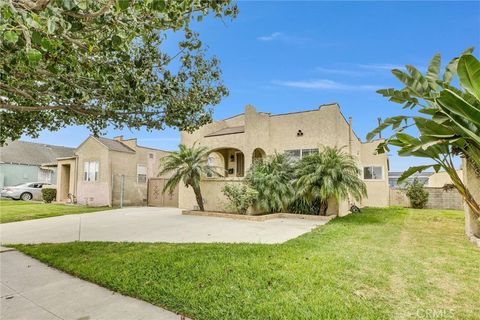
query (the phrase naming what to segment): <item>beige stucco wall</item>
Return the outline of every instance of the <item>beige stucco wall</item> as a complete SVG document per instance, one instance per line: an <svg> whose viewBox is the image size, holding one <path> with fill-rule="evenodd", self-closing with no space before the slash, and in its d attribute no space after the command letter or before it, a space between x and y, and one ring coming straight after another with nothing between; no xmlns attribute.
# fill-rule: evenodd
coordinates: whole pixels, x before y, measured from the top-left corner
<svg viewBox="0 0 480 320"><path fill-rule="evenodd" d="M428 183L427 187L442 187L446 184L451 184L452 182L449 176L445 171L440 171L442 172L435 173L430 176L429 177ZM457 170L457 174L459 175L460 179L463 179L463 174L462 170Z"/></svg>
<svg viewBox="0 0 480 320"><path fill-rule="evenodd" d="M129 153L114 151L110 151L111 171L113 176L112 201L114 206L120 205L121 180L124 175L124 192L123 205L146 205L147 197L147 182L138 182L137 175L137 165L142 165L147 167L147 179L157 177L159 171L160 159L167 155L169 152L138 146L135 138L128 140L120 140L134 150L136 153Z"/></svg>
<svg viewBox="0 0 480 320"><path fill-rule="evenodd" d="M386 154L377 154L376 149L381 140L377 140L369 143L362 143L361 148L360 166L362 171L362 178L363 176L363 166L382 166L382 179L378 180L364 180L365 184L366 184L368 197L364 198L361 203L362 206L379 207L385 207L389 205L389 195L388 172L388 158Z"/></svg>
<svg viewBox="0 0 480 320"><path fill-rule="evenodd" d="M181 142L187 146L198 145L206 146L211 150L231 148L240 150L245 155L245 172L247 172L252 163L253 152L256 148L260 148L268 155L285 152L287 150L320 148L324 146L344 147L345 152L350 152L359 160L359 167L363 169L363 165L382 165L384 174L382 181L366 181L369 197L360 204L367 206L388 206L389 199L388 186L388 159L386 154L379 155L375 154L375 149L379 142L361 143L341 113L337 104L321 106L319 109L310 111L275 115L259 112L252 106L246 106L244 114L209 124L192 133L181 132ZM210 187L212 192L218 193L218 187L206 185L203 194L210 205L206 204L207 210L210 206L217 210L224 209L221 198L217 195L209 195ZM192 191L180 185L179 196L179 206L186 209L192 209L196 204ZM210 137L204 137L221 129L238 126L245 126L245 132L241 133ZM340 214L348 213L348 202L336 206ZM234 167L236 164L228 162L228 167ZM296 135L299 130L304 134L301 136Z"/></svg>
<svg viewBox="0 0 480 320"><path fill-rule="evenodd" d="M57 191L56 202L65 202L69 201L68 196L69 193L74 194L76 193L75 189L76 175L76 158L72 158L68 159L64 159L58 160L57 165L57 180L56 185Z"/></svg>
<svg viewBox="0 0 480 320"><path fill-rule="evenodd" d="M111 204L111 179L110 156L107 148L95 139L90 137L76 150L76 154L78 157L77 180L77 203L86 205L99 206L107 206ZM98 181L84 181L84 162L99 161L99 174Z"/></svg>

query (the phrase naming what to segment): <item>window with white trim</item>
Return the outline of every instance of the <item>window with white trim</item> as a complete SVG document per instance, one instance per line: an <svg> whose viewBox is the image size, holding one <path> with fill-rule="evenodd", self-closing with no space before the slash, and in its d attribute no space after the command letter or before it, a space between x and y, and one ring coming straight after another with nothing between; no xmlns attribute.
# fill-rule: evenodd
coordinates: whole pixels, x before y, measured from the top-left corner
<svg viewBox="0 0 480 320"><path fill-rule="evenodd" d="M381 166L365 166L363 169L363 175L365 180L382 180L383 178L383 167Z"/></svg>
<svg viewBox="0 0 480 320"><path fill-rule="evenodd" d="M302 149L302 158L311 154L318 153L319 151L319 149L318 148L315 148L311 149Z"/></svg>
<svg viewBox="0 0 480 320"><path fill-rule="evenodd" d="M88 162L84 162L84 181L98 181L99 177L99 162L97 161L90 161Z"/></svg>
<svg viewBox="0 0 480 320"><path fill-rule="evenodd" d="M146 183L147 179L147 167L144 165L137 165L137 182L140 183Z"/></svg>
<svg viewBox="0 0 480 320"><path fill-rule="evenodd" d="M298 160L306 156L314 153L318 153L319 149L318 148L314 148L312 149L300 149L286 150L284 151L286 155L290 156L293 160Z"/></svg>

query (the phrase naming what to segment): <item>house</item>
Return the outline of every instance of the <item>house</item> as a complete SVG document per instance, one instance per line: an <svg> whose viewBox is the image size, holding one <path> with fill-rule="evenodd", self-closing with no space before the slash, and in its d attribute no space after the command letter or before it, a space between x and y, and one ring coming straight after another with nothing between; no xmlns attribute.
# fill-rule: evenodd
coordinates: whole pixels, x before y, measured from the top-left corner
<svg viewBox="0 0 480 320"><path fill-rule="evenodd" d="M404 173L402 172L391 171L389 174L389 184L390 188L399 189L405 188L407 184L412 184L415 178L426 187L438 188L442 188L446 184L453 184L449 176L445 171L433 172L425 172L415 173L400 184L398 184L398 178ZM463 180L463 170L457 170L457 173L461 180Z"/></svg>
<svg viewBox="0 0 480 320"><path fill-rule="evenodd" d="M425 172L415 173L400 184L398 184L398 180L403 173L404 172L394 171L390 171L388 175L390 188L394 188L396 189L403 188L408 184L413 183L414 179L417 178L419 182L420 182L426 186L427 186L430 178L434 173L432 172Z"/></svg>
<svg viewBox="0 0 480 320"><path fill-rule="evenodd" d="M208 177L202 180L201 186L206 210L219 211L225 211L227 202L221 191L226 183L240 183L253 162L275 153L287 153L295 158L300 158L312 152L316 152L323 146L332 146L343 147L345 151L356 157L362 172L362 177L366 184L369 197L364 199L359 205L382 207L389 205L388 170L388 158L386 154L377 154L375 151L380 141L362 142L353 131L351 120L347 121L341 112L338 104L334 103L321 106L317 109L283 114L271 114L257 111L253 106L246 106L244 113L205 125L193 133L181 132L181 142L187 146L198 145L207 146L211 151L208 161L212 165L222 168L226 172L225 177L219 178ZM179 191L179 207L186 209L192 209L197 206L193 192L181 185ZM348 212L348 202L338 203L331 200L328 214L343 214Z"/></svg>
<svg viewBox="0 0 480 320"><path fill-rule="evenodd" d="M124 140L122 136L111 139L100 137L90 136L76 148L74 154L69 157L58 158L57 193L57 202L76 202L81 204L101 206L138 205L147 205L149 180L155 181L159 168L159 160L170 153L168 151L139 146L136 139L130 139ZM164 181L160 180L154 186L156 196L164 197L159 191L163 185ZM169 205L176 206L176 195L164 195L169 197Z"/></svg>
<svg viewBox="0 0 480 320"><path fill-rule="evenodd" d="M0 148L0 187L7 186L11 186L28 182L40 182L55 183L57 170L56 159L60 157L66 157L73 156L74 148L23 141L8 141L6 145Z"/></svg>
<svg viewBox="0 0 480 320"><path fill-rule="evenodd" d="M453 183L449 175L444 171L440 171L432 174L429 179L427 186L430 187L437 188L441 188L445 186L447 184L451 184ZM456 171L461 181L463 181L464 174L462 169Z"/></svg>

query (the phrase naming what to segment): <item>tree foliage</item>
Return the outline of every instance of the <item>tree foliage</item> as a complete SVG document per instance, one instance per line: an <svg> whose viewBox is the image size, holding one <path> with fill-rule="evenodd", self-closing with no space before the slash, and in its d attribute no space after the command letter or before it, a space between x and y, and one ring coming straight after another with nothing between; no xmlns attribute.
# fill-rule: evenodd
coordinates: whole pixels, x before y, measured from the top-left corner
<svg viewBox="0 0 480 320"><path fill-rule="evenodd" d="M227 0L206 1L198 0L36 0L0 0L0 113L2 124L0 143L4 143L7 138L17 139L23 134L36 137L41 129L56 130L67 125L85 125L95 133L105 129L109 125L119 128L126 126L133 128L163 129L166 125L191 131L211 120L211 106L216 104L228 93L220 78L219 61L215 58L208 58L197 33L191 30L191 24L205 16L234 17L238 9ZM171 50L173 39L179 38L177 49Z"/></svg>
<svg viewBox="0 0 480 320"><path fill-rule="evenodd" d="M179 150L173 152L161 159L159 176L171 175L168 181L165 185L163 192L169 191L171 193L175 190L176 186L182 183L187 187L192 187L195 195L198 206L201 211L204 211L203 196L202 196L200 183L202 177L210 176L215 177L222 176L218 172L218 168L209 165L207 159L209 152L208 148L204 147L198 147L194 144L191 148L181 144L179 146Z"/></svg>
<svg viewBox="0 0 480 320"><path fill-rule="evenodd" d="M295 169L295 174L296 178L295 185L297 196L302 198L311 203L318 201L320 204L317 214L326 215L328 207L328 200L333 198L339 201L347 199L351 197L358 201L367 194L365 184L360 177L360 170L357 165L355 158L338 148L325 146L319 153L314 153L305 157L300 160Z"/></svg>
<svg viewBox="0 0 480 320"><path fill-rule="evenodd" d="M378 152L389 151L389 144L401 148L397 153L401 156L415 156L433 159L433 164L413 167L405 171L400 178L399 183L417 172L432 168L437 172L442 168L447 172L456 188L462 196L476 218L480 217L480 206L458 175L452 159L456 155L462 155L475 168L480 177L480 62L472 55L473 49L471 48L449 62L441 76L441 59L439 54L435 55L431 61L427 71L424 75L410 64L406 66L408 73L395 69L391 71L405 86L399 90L391 88L377 91L393 102L403 104L403 108L417 108L420 116L398 116L387 119L374 130L367 135L367 139L371 140L380 132L386 128L391 127L394 131L393 135L379 145ZM404 131L410 127L415 127L420 133L418 138L408 134ZM451 82L457 73L462 90L452 86Z"/></svg>

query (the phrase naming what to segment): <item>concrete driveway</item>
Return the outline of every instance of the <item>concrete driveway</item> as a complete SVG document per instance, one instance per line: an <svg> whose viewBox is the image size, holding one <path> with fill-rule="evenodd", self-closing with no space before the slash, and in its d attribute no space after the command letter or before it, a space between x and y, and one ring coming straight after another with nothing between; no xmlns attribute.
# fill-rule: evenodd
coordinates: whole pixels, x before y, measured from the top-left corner
<svg viewBox="0 0 480 320"><path fill-rule="evenodd" d="M181 215L181 209L173 208L143 207L132 207L95 213L62 216L28 221L0 224L0 243L5 244L23 243L22 244L47 242L53 243L77 241L156 242L185 243L209 243L213 242L236 243L281 243L304 234L319 225L323 225L327 221L318 221L295 219L275 219L264 221L248 221L225 218Z"/></svg>

